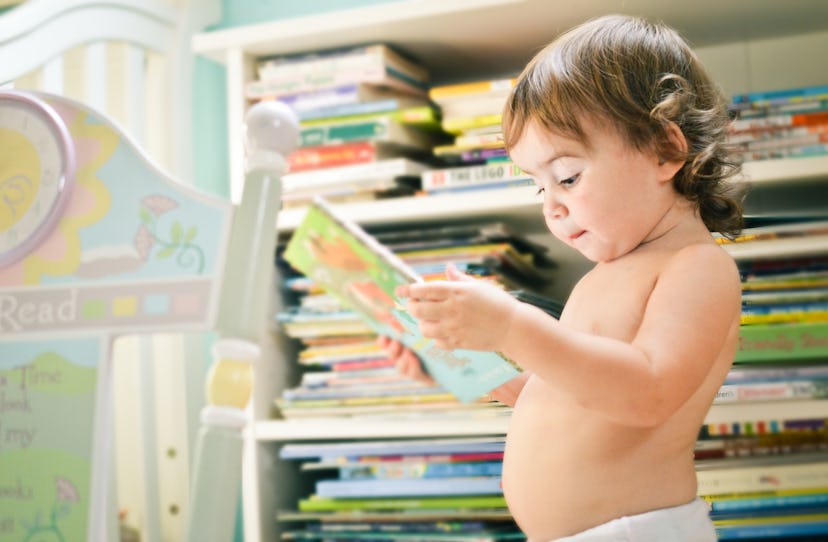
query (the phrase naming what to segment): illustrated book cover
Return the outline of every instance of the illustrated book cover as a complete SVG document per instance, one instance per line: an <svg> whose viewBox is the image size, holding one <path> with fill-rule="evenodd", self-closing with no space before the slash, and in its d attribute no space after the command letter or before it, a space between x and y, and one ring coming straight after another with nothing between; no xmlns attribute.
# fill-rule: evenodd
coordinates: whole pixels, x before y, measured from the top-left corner
<svg viewBox="0 0 828 542"><path fill-rule="evenodd" d="M423 281L409 266L355 223L337 215L323 199L317 198L309 208L303 221L295 231L283 255L292 266L312 279L322 288L359 314L377 333L397 339L417 353L431 376L448 391L464 402L472 401L515 377L520 371L512 362L495 352L460 350L449 351L438 348L433 341L421 336L416 320L405 311L404 301L395 296L394 291L398 285Z"/></svg>

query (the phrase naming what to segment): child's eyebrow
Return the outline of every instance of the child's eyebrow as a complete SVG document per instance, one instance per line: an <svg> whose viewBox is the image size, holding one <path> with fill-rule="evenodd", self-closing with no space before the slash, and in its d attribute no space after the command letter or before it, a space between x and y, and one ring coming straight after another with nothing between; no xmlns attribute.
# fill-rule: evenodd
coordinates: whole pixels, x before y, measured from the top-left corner
<svg viewBox="0 0 828 542"><path fill-rule="evenodd" d="M572 154L565 151L554 153L542 161L538 163L538 168L543 169L547 167L556 161L560 159L571 155ZM521 166L521 170L531 176L535 176L533 172Z"/></svg>

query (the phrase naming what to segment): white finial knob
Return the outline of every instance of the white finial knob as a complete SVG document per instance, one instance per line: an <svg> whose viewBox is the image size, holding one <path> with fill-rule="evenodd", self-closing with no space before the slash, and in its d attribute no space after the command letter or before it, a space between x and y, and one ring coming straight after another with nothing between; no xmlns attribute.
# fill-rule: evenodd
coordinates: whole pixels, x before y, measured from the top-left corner
<svg viewBox="0 0 828 542"><path fill-rule="evenodd" d="M244 142L246 153L246 170L249 172L255 169L273 169L279 175L283 174L287 168L285 157L298 147L300 130L298 117L290 107L279 101L270 100L260 102L252 106L245 115Z"/></svg>

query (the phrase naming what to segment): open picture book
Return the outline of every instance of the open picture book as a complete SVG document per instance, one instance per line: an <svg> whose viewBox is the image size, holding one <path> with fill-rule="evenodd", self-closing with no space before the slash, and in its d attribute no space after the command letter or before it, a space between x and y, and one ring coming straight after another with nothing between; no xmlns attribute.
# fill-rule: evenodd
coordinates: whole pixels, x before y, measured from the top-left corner
<svg viewBox="0 0 828 542"><path fill-rule="evenodd" d="M464 402L472 401L515 377L520 371L514 364L498 353L458 349L449 351L438 348L433 340L422 337L417 321L405 311L405 300L395 297L395 288L399 285L423 281L414 270L355 223L340 216L321 198L317 198L309 207L305 218L295 231L285 250L284 257L293 267L307 276L321 288L358 314L379 334L397 339L416 353L427 371L440 385Z"/></svg>

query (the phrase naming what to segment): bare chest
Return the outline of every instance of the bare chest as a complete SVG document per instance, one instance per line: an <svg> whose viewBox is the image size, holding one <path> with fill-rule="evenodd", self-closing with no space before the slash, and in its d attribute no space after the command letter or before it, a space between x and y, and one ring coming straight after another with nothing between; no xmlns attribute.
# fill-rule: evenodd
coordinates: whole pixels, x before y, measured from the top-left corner
<svg viewBox="0 0 828 542"><path fill-rule="evenodd" d="M580 280L571 293L560 320L571 327L602 336L628 340L634 336L641 322L650 296L657 281L661 266L658 257L632 257L619 261L599 264Z"/></svg>

